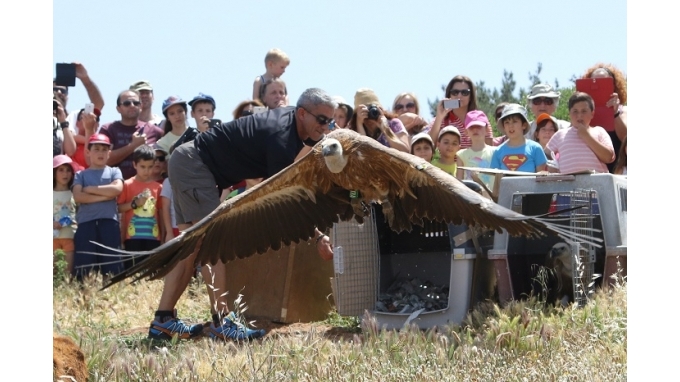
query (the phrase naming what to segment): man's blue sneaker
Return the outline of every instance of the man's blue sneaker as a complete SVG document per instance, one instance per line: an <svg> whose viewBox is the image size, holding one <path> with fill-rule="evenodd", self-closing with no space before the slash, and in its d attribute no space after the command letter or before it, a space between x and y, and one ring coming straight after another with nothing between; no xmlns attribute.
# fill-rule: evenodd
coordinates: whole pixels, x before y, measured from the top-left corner
<svg viewBox="0 0 680 382"><path fill-rule="evenodd" d="M155 320L151 322L148 336L150 339L163 340L170 340L176 336L180 339L188 339L196 336L202 332L203 328L202 324L187 325L177 318L175 313L175 317L163 323L159 322Z"/></svg>
<svg viewBox="0 0 680 382"><path fill-rule="evenodd" d="M227 316L222 319L222 325L216 328L214 323L211 323L209 329L210 338L224 340L234 340L238 341L256 339L264 336L266 332L262 329L253 330L248 328L239 321L234 313L235 312L230 312Z"/></svg>

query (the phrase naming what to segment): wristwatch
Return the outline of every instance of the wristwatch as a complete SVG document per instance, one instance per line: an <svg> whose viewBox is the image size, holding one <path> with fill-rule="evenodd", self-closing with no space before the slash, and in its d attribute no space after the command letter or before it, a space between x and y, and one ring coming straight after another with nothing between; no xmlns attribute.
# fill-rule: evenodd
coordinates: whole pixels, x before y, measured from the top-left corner
<svg viewBox="0 0 680 382"><path fill-rule="evenodd" d="M130 203L132 209L137 209L136 198L135 198L131 201L131 205Z"/></svg>
<svg viewBox="0 0 680 382"><path fill-rule="evenodd" d="M59 123L61 129L68 128L69 126L69 121L64 121Z"/></svg>

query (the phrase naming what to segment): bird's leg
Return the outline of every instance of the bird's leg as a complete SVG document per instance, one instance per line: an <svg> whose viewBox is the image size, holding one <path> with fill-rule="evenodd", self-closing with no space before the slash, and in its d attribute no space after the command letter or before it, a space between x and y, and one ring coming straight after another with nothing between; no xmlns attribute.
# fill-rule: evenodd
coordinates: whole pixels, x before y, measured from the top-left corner
<svg viewBox="0 0 680 382"><path fill-rule="evenodd" d="M350 201L353 211L355 215L363 218L367 215L367 211L360 194L359 190L350 191Z"/></svg>
<svg viewBox="0 0 680 382"><path fill-rule="evenodd" d="M390 227L393 227L394 219L394 211L392 206L390 202L387 198L383 198L381 201L382 211Z"/></svg>

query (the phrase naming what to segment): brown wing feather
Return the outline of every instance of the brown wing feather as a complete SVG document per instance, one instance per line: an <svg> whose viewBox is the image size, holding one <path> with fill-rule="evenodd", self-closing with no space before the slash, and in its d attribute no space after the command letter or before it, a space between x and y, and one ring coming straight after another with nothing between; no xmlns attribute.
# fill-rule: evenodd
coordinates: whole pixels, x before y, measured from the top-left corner
<svg viewBox="0 0 680 382"><path fill-rule="evenodd" d="M341 219L348 220L354 216L349 201L349 192L329 182L321 182L325 185L320 188L318 180L328 173L319 150L315 150L277 174L243 193L224 202L210 214L171 241L151 251L133 253L150 255L146 260L111 278L105 288L133 276L137 279L161 279L180 261L191 255L197 244L201 243L196 262L201 264L214 263L219 259L224 262L265 252L270 248L279 249L282 244L298 243L313 236L315 227L325 230ZM124 253L134 252L118 251Z"/></svg>

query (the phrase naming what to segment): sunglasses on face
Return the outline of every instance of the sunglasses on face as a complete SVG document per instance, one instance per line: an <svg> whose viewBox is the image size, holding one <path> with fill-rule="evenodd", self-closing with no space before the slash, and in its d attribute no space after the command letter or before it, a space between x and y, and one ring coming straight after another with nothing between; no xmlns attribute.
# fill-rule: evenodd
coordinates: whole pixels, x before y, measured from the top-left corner
<svg viewBox="0 0 680 382"><path fill-rule="evenodd" d="M550 106L554 104L554 100L552 98L542 97L538 97L540 98L536 98L532 99L532 104L535 105L546 104L544 105Z"/></svg>
<svg viewBox="0 0 680 382"><path fill-rule="evenodd" d="M139 101L127 100L119 104L128 107L132 105L137 106L138 106L142 103Z"/></svg>
<svg viewBox="0 0 680 382"><path fill-rule="evenodd" d="M62 94L67 95L68 93L68 88L64 87L53 87L53 92L58 92Z"/></svg>
<svg viewBox="0 0 680 382"><path fill-rule="evenodd" d="M415 103L411 102L410 102L406 104L396 104L394 108L395 111L400 111L403 109L408 109L415 108Z"/></svg>
<svg viewBox="0 0 680 382"><path fill-rule="evenodd" d="M469 89L464 89L460 90L456 89L452 89L450 93L451 96L456 96L460 94L463 96L468 96L471 94L471 90Z"/></svg>
<svg viewBox="0 0 680 382"><path fill-rule="evenodd" d="M154 158L160 162L164 162L166 160L166 156L164 155L159 155Z"/></svg>
<svg viewBox="0 0 680 382"><path fill-rule="evenodd" d="M315 118L318 124L323 125L321 126L334 122L333 118L329 118L325 116L319 116L312 113L310 111L303 107L303 111L304 110Z"/></svg>

